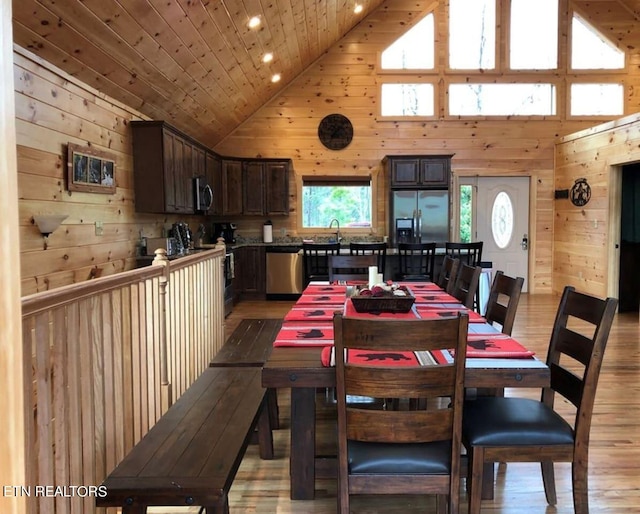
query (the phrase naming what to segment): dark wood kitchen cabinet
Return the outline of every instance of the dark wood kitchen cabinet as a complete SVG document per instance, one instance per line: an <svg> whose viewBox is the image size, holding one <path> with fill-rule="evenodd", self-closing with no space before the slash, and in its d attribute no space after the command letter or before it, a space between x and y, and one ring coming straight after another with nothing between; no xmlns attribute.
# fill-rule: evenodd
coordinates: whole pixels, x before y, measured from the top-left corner
<svg viewBox="0 0 640 514"><path fill-rule="evenodd" d="M243 167L243 215L289 215L289 181L290 161L269 160L261 159L259 160L245 160Z"/></svg>
<svg viewBox="0 0 640 514"><path fill-rule="evenodd" d="M291 161L270 161L264 163L265 190L266 196L266 215L289 215L289 180L291 165Z"/></svg>
<svg viewBox="0 0 640 514"><path fill-rule="evenodd" d="M242 161L233 159L222 159L222 215L239 215L243 214L243 182Z"/></svg>
<svg viewBox="0 0 640 514"><path fill-rule="evenodd" d="M237 293L237 298L262 298L266 293L266 264L265 247L256 245L239 247L234 250L234 258L235 272L234 287Z"/></svg>
<svg viewBox="0 0 640 514"><path fill-rule="evenodd" d="M204 173L205 167L204 150L200 145L163 122L149 121L131 121L133 136L134 180L136 211L148 213L165 213L172 214L179 213L194 214L193 196L193 177Z"/></svg>
<svg viewBox="0 0 640 514"><path fill-rule="evenodd" d="M222 169L222 158L216 154L210 151L206 151L205 158L205 174L208 183L212 189L213 195L213 199L211 207L209 210L208 214L213 215L223 215L223 192Z"/></svg>
<svg viewBox="0 0 640 514"><path fill-rule="evenodd" d="M387 156L387 165L390 171L390 186L393 188L409 188L413 189L420 188L426 189L430 188L449 189L451 166L451 155L433 156L424 156Z"/></svg>

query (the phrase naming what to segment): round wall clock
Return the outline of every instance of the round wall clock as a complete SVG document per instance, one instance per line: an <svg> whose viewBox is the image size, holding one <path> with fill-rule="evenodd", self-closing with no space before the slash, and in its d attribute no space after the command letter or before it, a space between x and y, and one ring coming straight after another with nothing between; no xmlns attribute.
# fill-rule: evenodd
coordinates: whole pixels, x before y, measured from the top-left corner
<svg viewBox="0 0 640 514"><path fill-rule="evenodd" d="M351 142L353 138L353 126L348 118L340 114L330 114L322 119L318 127L318 136L323 145L327 148L333 150L340 150L346 148Z"/></svg>
<svg viewBox="0 0 640 514"><path fill-rule="evenodd" d="M572 203L576 206L582 206L586 205L589 201L591 196L591 188L587 182L586 178L578 178L575 182L570 191L570 199Z"/></svg>

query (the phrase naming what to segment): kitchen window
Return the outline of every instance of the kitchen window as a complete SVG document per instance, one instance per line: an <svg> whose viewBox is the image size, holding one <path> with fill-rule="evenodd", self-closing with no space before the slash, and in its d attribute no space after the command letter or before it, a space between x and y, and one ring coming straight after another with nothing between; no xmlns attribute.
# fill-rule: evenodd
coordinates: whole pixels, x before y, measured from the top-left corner
<svg viewBox="0 0 640 514"><path fill-rule="evenodd" d="M359 228L370 228L372 224L372 190L370 177L304 177L302 188L302 228L328 228L332 219L337 219L340 224L340 229Z"/></svg>

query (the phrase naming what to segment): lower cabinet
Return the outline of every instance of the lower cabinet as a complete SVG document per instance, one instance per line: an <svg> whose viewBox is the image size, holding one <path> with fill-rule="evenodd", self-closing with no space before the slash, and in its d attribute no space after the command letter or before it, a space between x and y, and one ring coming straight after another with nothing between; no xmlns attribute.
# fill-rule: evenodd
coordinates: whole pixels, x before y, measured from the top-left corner
<svg viewBox="0 0 640 514"><path fill-rule="evenodd" d="M237 299L246 298L264 298L266 291L266 265L265 250L264 246L245 246L234 249L234 255L235 275L234 288L235 294Z"/></svg>

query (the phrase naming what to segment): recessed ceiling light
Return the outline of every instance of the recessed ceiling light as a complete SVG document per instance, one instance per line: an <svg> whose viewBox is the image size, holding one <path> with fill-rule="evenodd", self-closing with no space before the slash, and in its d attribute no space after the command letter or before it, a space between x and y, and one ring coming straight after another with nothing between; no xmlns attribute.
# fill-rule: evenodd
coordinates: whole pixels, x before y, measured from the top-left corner
<svg viewBox="0 0 640 514"><path fill-rule="evenodd" d="M362 12L363 11L363 7L362 4L355 4L354 11L355 14L358 14Z"/></svg>
<svg viewBox="0 0 640 514"><path fill-rule="evenodd" d="M269 53L264 54L263 59L262 58L263 63L267 63L272 61L273 59L273 54L269 52Z"/></svg>
<svg viewBox="0 0 640 514"><path fill-rule="evenodd" d="M273 75L272 74L271 81L272 83L276 83L280 81L281 79L281 75L277 73Z"/></svg>
<svg viewBox="0 0 640 514"><path fill-rule="evenodd" d="M255 29L256 28L261 24L261 20L260 16L255 16L251 18L248 23L248 27L251 29Z"/></svg>

